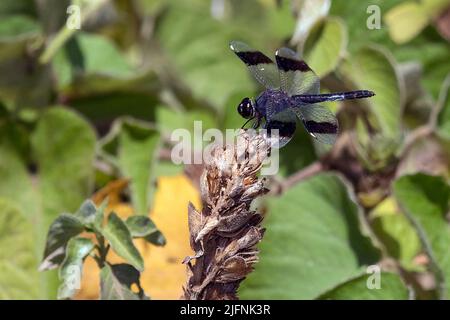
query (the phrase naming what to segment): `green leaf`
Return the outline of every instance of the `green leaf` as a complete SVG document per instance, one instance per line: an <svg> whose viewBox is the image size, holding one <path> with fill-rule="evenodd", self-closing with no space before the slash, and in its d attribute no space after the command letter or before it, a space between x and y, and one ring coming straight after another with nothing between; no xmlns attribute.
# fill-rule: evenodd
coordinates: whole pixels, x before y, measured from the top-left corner
<svg viewBox="0 0 450 320"><path fill-rule="evenodd" d="M96 219L97 209L94 203L90 200L85 200L81 206L75 214L76 217L82 222L85 227L89 227L93 225Z"/></svg>
<svg viewBox="0 0 450 320"><path fill-rule="evenodd" d="M419 2L411 1L406 1L397 5L388 11L385 15L385 21L389 29L389 33L393 41L398 44L402 44L408 42L419 34L432 20L437 18L449 5L449 0L424 0ZM415 23L411 25L410 21L414 21Z"/></svg>
<svg viewBox="0 0 450 320"><path fill-rule="evenodd" d="M319 77L323 77L334 70L346 52L346 48L348 40L348 37L345 23L340 18L329 18L324 21L316 41L314 43L310 48L306 48L305 57L306 60Z"/></svg>
<svg viewBox="0 0 450 320"><path fill-rule="evenodd" d="M116 253L127 261L140 271L144 271L144 263L142 258L140 254L136 248L133 243L131 234L125 223L113 212L107 217L109 218L105 227L102 231L102 233L109 242L112 248Z"/></svg>
<svg viewBox="0 0 450 320"><path fill-rule="evenodd" d="M392 44L388 33L388 29L383 24L382 18L384 13L388 12L394 6L405 1L406 0L371 0L370 4L363 1L332 1L330 12L330 15L337 16L343 19L346 23L349 34L349 48L352 53L359 49L361 45L365 45L370 42L385 45ZM379 28L371 28L367 27L369 23L375 22L374 18L380 22Z"/></svg>
<svg viewBox="0 0 450 320"><path fill-rule="evenodd" d="M450 54L450 45L442 39L434 28L429 27L413 40L401 46L393 46L391 49L398 61L402 62L407 61L416 61L421 63L422 67L422 73L421 82L424 86L432 95L436 99L438 96L443 83L450 71L450 61L448 57Z"/></svg>
<svg viewBox="0 0 450 320"><path fill-rule="evenodd" d="M24 38L29 37L32 35L36 35L39 31L39 26L36 21L24 15L12 15L14 16L4 17L0 20L0 42L17 40L18 37Z"/></svg>
<svg viewBox="0 0 450 320"><path fill-rule="evenodd" d="M440 136L447 140L450 140L450 74L449 74L442 85L439 96L438 104L439 112L437 116L437 131Z"/></svg>
<svg viewBox="0 0 450 320"><path fill-rule="evenodd" d="M413 262L413 260L419 253L421 249L420 241L416 231L408 220L395 204L395 200L391 197L389 197L376 206L370 214L371 218L371 224L374 232L385 247L388 254L400 262L403 267L409 270L416 270L419 268Z"/></svg>
<svg viewBox="0 0 450 320"><path fill-rule="evenodd" d="M256 265L255 271L244 281L240 291L240 297L246 299L312 299L344 281L361 273L365 266L373 264L379 260L379 252L372 244L369 238L362 233L357 205L353 202L345 185L337 176L330 174L320 174L287 190L281 197L268 199L268 214L265 223L267 229L264 239L259 246L260 252L260 260Z"/></svg>
<svg viewBox="0 0 450 320"><path fill-rule="evenodd" d="M427 25L429 21L427 13L422 8L421 4L412 1L408 1L398 5L387 12L385 16L385 21L389 29L389 33L393 41L399 44L407 42L419 34ZM416 22L413 24L409 23L412 21Z"/></svg>
<svg viewBox="0 0 450 320"><path fill-rule="evenodd" d="M291 42L300 44L298 45L302 48L309 35L314 26L321 20L325 18L328 14L331 4L331 0L305 0L307 1L302 1L293 5L294 13L297 18L297 22L294 33Z"/></svg>
<svg viewBox="0 0 450 320"><path fill-rule="evenodd" d="M48 63L53 57L64 45L74 34L78 32L78 29L74 28L68 28L66 24L64 24L61 29L51 40L51 41L42 54L40 58L40 62L44 64ZM81 25L90 17L98 11L108 0L104 0L76 1L76 0L72 2L80 8L81 15L80 18Z"/></svg>
<svg viewBox="0 0 450 320"><path fill-rule="evenodd" d="M0 75L0 98L11 107L10 109L26 106L39 106L48 103L50 85L47 70L39 66L35 66L30 58L30 48L39 40L40 32L40 26L35 19L21 10L11 10L11 13L0 14ZM30 67L33 66L33 72L26 72ZM32 8L33 4L28 3L28 7ZM6 12L10 11L7 4L6 6Z"/></svg>
<svg viewBox="0 0 450 320"><path fill-rule="evenodd" d="M210 112L212 111L200 110L187 110L182 112L173 110L166 106L158 106L156 113L158 124L164 131L171 134L173 130L184 128L193 133L195 125L193 121L201 121L202 129L204 130L212 128L217 128L218 124L215 113ZM227 106L233 106L233 104L227 103ZM235 108L230 107L234 111L236 111ZM242 99L242 94L239 98Z"/></svg>
<svg viewBox="0 0 450 320"><path fill-rule="evenodd" d="M144 122L128 118L117 120L109 134L105 137L101 143L105 156L118 166L123 176L131 180L131 196L134 208L138 214L146 215L149 209L152 195L154 181L152 175L154 164L157 158L159 147L160 135L158 131Z"/></svg>
<svg viewBox="0 0 450 320"><path fill-rule="evenodd" d="M101 231L103 225L104 217L104 213L106 208L108 204L108 198L106 198L97 209L94 221L94 227L97 231Z"/></svg>
<svg viewBox="0 0 450 320"><path fill-rule="evenodd" d="M448 57L450 54L450 47L447 42L442 39L434 28L428 27L411 41L400 46L394 43L389 36L388 31L390 30L382 22L379 29L370 29L365 27L367 20L374 16L380 18L391 9L397 5L405 2L405 0L371 0L370 4L376 6L380 9L377 16L377 12L367 13L368 5L365 1L333 1L330 13L340 17L347 23L349 34L349 49L352 54L362 46L370 42L379 44L391 50L391 51L399 62L416 61L421 62L423 69L422 83L431 93L436 98L443 80L450 70L450 61Z"/></svg>
<svg viewBox="0 0 450 320"><path fill-rule="evenodd" d="M43 257L39 270L42 271L54 269L60 265L64 259L66 250L66 246L70 239L84 231L84 226L81 220L77 217L75 215L63 213L53 221L53 222L50 226L47 236L46 244Z"/></svg>
<svg viewBox="0 0 450 320"><path fill-rule="evenodd" d="M162 233L159 231L154 223L149 217L143 216L131 216L125 222L127 226L130 231L133 238L143 238L147 241L151 243L159 246L163 246L166 244L166 240Z"/></svg>
<svg viewBox="0 0 450 320"><path fill-rule="evenodd" d="M68 94L71 106L93 121L113 121L122 116L132 116L140 119L151 120L155 120L155 108L152 107L158 102L154 92L150 91L144 93L131 91L129 87L134 85L133 81L129 82L125 80L126 86L120 84L109 87L107 77L99 77L90 83L91 77L90 75L87 80L85 79L75 86L75 90L82 89L86 89L81 96L75 91ZM143 106L151 106L148 108L143 108ZM126 104L127 108L122 107Z"/></svg>
<svg viewBox="0 0 450 320"><path fill-rule="evenodd" d="M21 211L10 201L6 199L0 198L0 300L13 299L39 299L39 295L40 277L36 269L37 261L35 251L35 239L33 233L33 226Z"/></svg>
<svg viewBox="0 0 450 320"><path fill-rule="evenodd" d="M450 229L446 216L449 211L450 187L442 177L430 176L420 173L414 175L404 176L395 181L393 187L394 194L401 208L412 222L417 230L424 249L430 257L432 270L435 274L437 283L437 287L441 298L446 298L450 297Z"/></svg>
<svg viewBox="0 0 450 320"><path fill-rule="evenodd" d="M154 178L173 176L179 175L184 173L184 166L175 164L169 160L170 161L164 161L160 160L155 164L155 168L154 170L157 176Z"/></svg>
<svg viewBox="0 0 450 320"><path fill-rule="evenodd" d="M401 279L397 274L383 272L379 274L380 280L380 288L371 288L370 286L372 279L377 274L365 274L345 282L339 285L333 289L320 296L320 299L347 300L405 300L409 298L409 294L408 290L403 283Z"/></svg>
<svg viewBox="0 0 450 320"><path fill-rule="evenodd" d="M0 3L0 14L3 15L23 14L32 15L36 13L35 10L36 10L35 6L31 0L5 0L1 2Z"/></svg>
<svg viewBox="0 0 450 320"><path fill-rule="evenodd" d="M154 223L151 219L145 216L130 216L125 222L127 226L131 233L132 237L137 238L146 236L157 231L156 225Z"/></svg>
<svg viewBox="0 0 450 320"><path fill-rule="evenodd" d="M90 192L90 178L87 172L92 171L92 162L95 150L94 145L95 137L90 127L70 112L61 109L48 111L42 114L41 120L32 136L33 152L36 156L36 163L39 170L35 185L32 185L31 178L28 174L27 164L30 153L29 139L25 130L16 124L0 126L0 150L2 155L0 159L0 173L2 177L0 184L0 195L17 202L22 212L33 222L34 251L37 260L41 259L44 251L44 260L41 265L42 269L55 268L62 260L64 256L64 246L72 234L62 235L60 240L46 244L45 236L50 225L60 212L74 211ZM41 293L40 298L46 298L53 297L56 293L57 278L55 273L49 273L41 276L47 281L40 283L40 288L47 291ZM65 113L69 113L68 117L60 116ZM38 268L38 260L34 268Z"/></svg>
<svg viewBox="0 0 450 320"><path fill-rule="evenodd" d="M231 28L216 20L208 14L204 14L209 10L209 4L197 1L189 4L182 2L172 3L156 28L156 36L166 53L171 65L177 72L182 81L192 89L194 95L200 98L206 99L218 107L223 107L230 94L238 91L251 91L253 86L246 69L228 48L228 44L231 39L242 37L242 28L237 32L232 32ZM191 40L186 42L187 37Z"/></svg>
<svg viewBox="0 0 450 320"><path fill-rule="evenodd" d="M52 221L62 212L74 211L91 191L91 181L93 172L92 165L95 149L95 135L88 124L70 111L62 109L52 109L43 113L32 137L32 152L30 150L28 134L18 124L0 125L0 150L2 155L0 159L0 173L2 177L0 184L0 195L16 202L25 215L33 222L33 229L36 258L36 262L41 259L42 252L46 251L44 263L40 266L44 269L52 268L61 261L64 256L55 251L58 247L49 246L44 250L46 242L45 235ZM29 154L34 153L38 171L38 178L33 185L27 169ZM42 288L48 291L40 298L48 298L57 290L51 286L57 282L56 274L45 274L47 282ZM56 254L53 258L47 255Z"/></svg>
<svg viewBox="0 0 450 320"><path fill-rule="evenodd" d="M100 300L142 300L147 299L144 294L139 282L139 272L133 266L125 264L118 264L114 265L106 265L101 271L100 277L101 279ZM139 293L134 293L131 289L131 284L137 284L140 291Z"/></svg>
<svg viewBox="0 0 450 320"><path fill-rule="evenodd" d="M43 113L32 138L32 144L38 165L39 171L39 187L42 195L44 216L44 227L48 226L53 219L61 212L73 212L92 192L94 175L93 164L95 153L95 133L89 124L77 114L63 107L54 107Z"/></svg>
<svg viewBox="0 0 450 320"><path fill-rule="evenodd" d="M444 10L448 8L449 4L449 0L422 0L421 2L423 9L427 14L430 18L435 18L441 14Z"/></svg>
<svg viewBox="0 0 450 320"><path fill-rule="evenodd" d="M18 125L10 123L0 124L0 189L0 197L6 198L15 202L26 216L30 218L38 218L40 214L38 199L36 192L33 189L31 177L28 175L27 162L25 154L29 152L28 146L29 142L29 138L24 129Z"/></svg>
<svg viewBox="0 0 450 320"><path fill-rule="evenodd" d="M85 33L80 33L76 38L79 48L83 61L83 71L85 75L99 75L112 78L129 78L134 75L134 70L122 55L118 49L108 38L97 35ZM70 84L72 80L70 57L68 51L60 51L54 61L60 88L62 88Z"/></svg>
<svg viewBox="0 0 450 320"><path fill-rule="evenodd" d="M402 98L402 94L400 84L395 69L395 62L390 53L381 48L372 46L362 48L343 64L341 69L345 76L352 80L355 85L361 89L365 89L374 91L376 95L364 101L369 107L370 114L374 117L376 126L381 132L384 137L389 139L398 140L401 132Z"/></svg>
<svg viewBox="0 0 450 320"><path fill-rule="evenodd" d="M73 297L80 288L83 264L84 260L94 248L94 244L90 239L82 238L72 238L67 245L66 253L64 261L59 272L59 276L62 283L58 290L58 299L69 299Z"/></svg>
<svg viewBox="0 0 450 320"><path fill-rule="evenodd" d="M167 242L167 241L163 234L162 234L159 230L155 232L150 234L144 238L147 242L151 243L157 246L165 246Z"/></svg>
<svg viewBox="0 0 450 320"><path fill-rule="evenodd" d="M45 232L55 218L62 212L74 212L85 199L92 194L93 181L94 177L93 163L95 154L95 133L89 124L76 113L63 107L53 107L41 113L39 120L31 138L32 152L37 165L39 177L36 182L36 187L39 191L41 200L39 221L36 225L37 230L36 237L36 244L40 252L43 248L45 241ZM57 283L56 274L49 274L51 285L47 286L48 294L55 294Z"/></svg>
<svg viewBox="0 0 450 320"><path fill-rule="evenodd" d="M128 120L123 123L122 130L119 138L120 142L119 155L118 155L120 166L125 177L131 177L131 182L132 200L138 214L147 214L149 210L152 186L154 182L152 176L153 164L157 157L160 136L158 131L152 128L139 123Z"/></svg>

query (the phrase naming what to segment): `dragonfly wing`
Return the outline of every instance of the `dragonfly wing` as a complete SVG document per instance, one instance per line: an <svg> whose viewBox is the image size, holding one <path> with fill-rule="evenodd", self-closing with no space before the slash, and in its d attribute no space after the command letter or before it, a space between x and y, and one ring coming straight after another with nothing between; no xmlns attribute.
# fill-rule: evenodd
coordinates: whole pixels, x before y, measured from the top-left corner
<svg viewBox="0 0 450 320"><path fill-rule="evenodd" d="M291 108L292 111L299 117L308 133L319 141L326 144L333 144L336 140L337 135L339 130L338 123L336 116L327 108L323 106L315 104L309 104Z"/></svg>
<svg viewBox="0 0 450 320"><path fill-rule="evenodd" d="M242 42L238 41L233 41L229 43L232 51L246 64L250 72L261 84L267 88L276 90L280 88L280 76L276 64L269 58L261 52L256 50L252 48L248 45Z"/></svg>
<svg viewBox="0 0 450 320"><path fill-rule="evenodd" d="M267 130L267 134L270 138L272 147L280 148L287 144L292 138L295 132L296 128L296 117L292 110L288 108L280 112L273 114L266 118L265 130Z"/></svg>
<svg viewBox="0 0 450 320"><path fill-rule="evenodd" d="M289 96L305 94L318 94L320 91L320 80L310 67L302 60L298 58L296 53L292 50L284 47L279 49L276 53L276 61L279 68L281 89L286 92Z"/></svg>

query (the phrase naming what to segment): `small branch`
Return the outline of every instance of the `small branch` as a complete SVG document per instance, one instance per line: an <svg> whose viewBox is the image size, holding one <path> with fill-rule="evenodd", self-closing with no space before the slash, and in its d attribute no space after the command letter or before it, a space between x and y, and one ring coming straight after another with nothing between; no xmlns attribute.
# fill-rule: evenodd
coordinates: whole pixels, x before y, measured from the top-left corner
<svg viewBox="0 0 450 320"><path fill-rule="evenodd" d="M100 270L103 266L103 265L101 261L101 258L97 255L92 255L92 258L96 261L97 265L99 268Z"/></svg>
<svg viewBox="0 0 450 320"><path fill-rule="evenodd" d="M170 161L171 159L171 150L167 148L161 148L159 151L158 157L160 161L161 160Z"/></svg>
<svg viewBox="0 0 450 320"><path fill-rule="evenodd" d="M430 128L434 130L436 128L439 114L444 107L449 94L450 86L450 72L446 77L443 83L442 88L439 94L438 100L435 104L431 111L430 117L429 120L429 124Z"/></svg>
<svg viewBox="0 0 450 320"><path fill-rule="evenodd" d="M401 152L402 155L409 151L410 149L417 141L430 135L436 130L438 118L439 114L444 106L448 96L448 92L450 87L450 74L448 74L444 81L438 100L432 109L431 112L428 123L415 129L408 135Z"/></svg>
<svg viewBox="0 0 450 320"><path fill-rule="evenodd" d="M97 249L98 253L99 254L93 257L96 261L100 269L104 267L106 263L106 258L110 247L109 243L105 245L105 240L103 236L97 233L96 234L98 244L95 246Z"/></svg>
<svg viewBox="0 0 450 320"><path fill-rule="evenodd" d="M430 125L426 124L415 129L408 135L404 143L402 149L401 147L400 155L402 155L406 154L417 141L428 136L434 132L434 128Z"/></svg>
<svg viewBox="0 0 450 320"><path fill-rule="evenodd" d="M324 166L321 161L317 161L302 169L296 173L290 176L282 182L279 184L279 188L277 191L278 194L283 192L288 189L300 182L325 170Z"/></svg>

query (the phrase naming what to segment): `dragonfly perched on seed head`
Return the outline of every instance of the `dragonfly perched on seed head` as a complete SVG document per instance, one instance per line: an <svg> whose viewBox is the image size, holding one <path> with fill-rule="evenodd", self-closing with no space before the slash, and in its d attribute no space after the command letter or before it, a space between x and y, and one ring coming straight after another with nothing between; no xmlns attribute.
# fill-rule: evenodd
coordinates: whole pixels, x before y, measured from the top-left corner
<svg viewBox="0 0 450 320"><path fill-rule="evenodd" d="M282 147L290 141L296 129L296 117L300 119L308 133L322 143L331 144L335 142L338 131L338 123L334 114L327 108L318 104L327 101L336 101L366 98L374 96L374 92L366 90L320 94L320 80L314 72L303 60L299 59L293 50L283 47L276 51L275 56L276 64L269 58L261 52L240 41L231 41L230 47L233 51L247 66L250 72L266 89L254 100L247 97L238 105L238 111L241 116L248 120L244 125L250 120L254 120L253 128L258 128L264 120L264 128L270 133L273 129L278 129L279 140L278 147Z"/></svg>

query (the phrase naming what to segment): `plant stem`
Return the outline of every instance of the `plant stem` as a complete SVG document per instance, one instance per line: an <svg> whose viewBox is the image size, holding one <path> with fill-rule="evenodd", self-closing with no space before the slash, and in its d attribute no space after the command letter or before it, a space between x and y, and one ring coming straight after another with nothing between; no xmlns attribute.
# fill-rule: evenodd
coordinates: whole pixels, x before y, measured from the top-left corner
<svg viewBox="0 0 450 320"><path fill-rule="evenodd" d="M324 170L324 166L321 161L317 161L302 169L294 174L290 176L279 185L279 190L278 188L277 193L281 193L288 189L292 187L301 181L306 179L314 175L315 175Z"/></svg>
<svg viewBox="0 0 450 320"><path fill-rule="evenodd" d="M108 244L105 245L105 240L103 236L96 232L96 236L98 244L96 246L98 253L99 254L93 257L96 261L100 269L104 267L106 263L106 259L108 252L110 248L110 245Z"/></svg>

